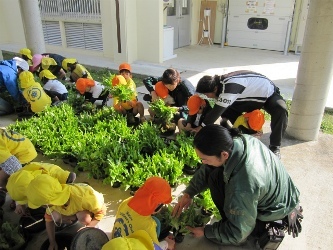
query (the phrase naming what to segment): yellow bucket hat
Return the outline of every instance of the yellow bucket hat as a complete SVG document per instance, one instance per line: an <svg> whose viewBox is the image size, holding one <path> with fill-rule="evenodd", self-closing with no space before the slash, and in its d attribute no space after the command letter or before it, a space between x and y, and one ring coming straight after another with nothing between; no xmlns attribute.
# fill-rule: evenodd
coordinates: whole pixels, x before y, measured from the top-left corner
<svg viewBox="0 0 333 250"><path fill-rule="evenodd" d="M23 169L21 169L10 176L7 183L6 188L11 198L20 204L28 204L26 192L27 188L30 183L34 178L34 175L29 171L27 171Z"/></svg>
<svg viewBox="0 0 333 250"><path fill-rule="evenodd" d="M154 250L154 244L151 238L148 233L144 230L138 230L128 236L115 238L111 240L102 247L102 250L112 250L116 249L129 250Z"/></svg>
<svg viewBox="0 0 333 250"><path fill-rule="evenodd" d="M41 79L45 77L45 78L50 79L54 79L58 78L50 71L51 70L45 69L41 71L39 75L40 80Z"/></svg>
<svg viewBox="0 0 333 250"><path fill-rule="evenodd" d="M66 184L60 184L58 180L48 175L44 174L35 177L30 183L27 188L27 192L28 206L33 209L35 209L44 205L48 205L61 206L65 204L68 200L70 196L70 186Z"/></svg>
<svg viewBox="0 0 333 250"><path fill-rule="evenodd" d="M27 48L23 48L18 52L22 55L23 55L27 56L31 61L32 57L31 50Z"/></svg>
<svg viewBox="0 0 333 250"><path fill-rule="evenodd" d="M32 73L29 71L22 71L24 72L20 73L19 78L20 83L20 87L24 89L25 88L29 87L35 83L34 77Z"/></svg>
<svg viewBox="0 0 333 250"><path fill-rule="evenodd" d="M41 65L42 69L49 69L50 65L51 66L57 65L56 61L52 58L47 57L43 57L41 61Z"/></svg>
<svg viewBox="0 0 333 250"><path fill-rule="evenodd" d="M74 58L67 58L63 60L62 63L62 68L66 70L67 70L68 66L68 63L73 64L77 62L78 61Z"/></svg>

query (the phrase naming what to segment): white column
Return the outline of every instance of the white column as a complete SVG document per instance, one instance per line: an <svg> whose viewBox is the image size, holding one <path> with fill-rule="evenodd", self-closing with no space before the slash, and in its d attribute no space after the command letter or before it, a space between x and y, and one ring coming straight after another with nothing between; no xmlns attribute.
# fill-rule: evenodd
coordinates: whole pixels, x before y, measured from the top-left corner
<svg viewBox="0 0 333 250"><path fill-rule="evenodd" d="M38 5L38 0L20 0L20 4L22 16L22 20L23 22L27 47L32 50L33 54L42 53L46 52L44 39L42 26L41 17Z"/></svg>
<svg viewBox="0 0 333 250"><path fill-rule="evenodd" d="M287 129L287 134L297 139L306 141L317 140L326 102L331 84L333 80L333 11L333 0L316 0L310 2L301 55L298 70L296 81L296 87L293 95L289 121Z"/></svg>

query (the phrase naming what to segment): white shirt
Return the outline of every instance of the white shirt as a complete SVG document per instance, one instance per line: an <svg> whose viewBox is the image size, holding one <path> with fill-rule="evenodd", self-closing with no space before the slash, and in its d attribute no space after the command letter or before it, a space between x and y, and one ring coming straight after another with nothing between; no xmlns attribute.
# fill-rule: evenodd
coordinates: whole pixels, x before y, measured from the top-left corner
<svg viewBox="0 0 333 250"><path fill-rule="evenodd" d="M218 96L216 104L225 108L231 105L234 101L241 102L246 102L251 101L265 103L268 97L270 97L274 92L274 86L272 82L266 77L255 74L248 74L244 75L234 76L224 79L223 84L222 93Z"/></svg>
<svg viewBox="0 0 333 250"><path fill-rule="evenodd" d="M57 92L57 93L61 94L68 93L68 92L64 84L63 84L59 81L55 79L51 79L53 80L49 80L43 87L44 90Z"/></svg>
<svg viewBox="0 0 333 250"><path fill-rule="evenodd" d="M92 97L97 99L100 96L104 89L104 85L103 85L100 83L96 81L95 82L95 86L91 87L89 91L88 92L92 93Z"/></svg>

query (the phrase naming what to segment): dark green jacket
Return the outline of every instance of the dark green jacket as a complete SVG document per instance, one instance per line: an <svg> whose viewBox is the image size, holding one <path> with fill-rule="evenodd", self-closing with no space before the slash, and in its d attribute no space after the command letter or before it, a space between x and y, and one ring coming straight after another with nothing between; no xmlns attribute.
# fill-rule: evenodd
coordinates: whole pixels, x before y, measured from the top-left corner
<svg viewBox="0 0 333 250"><path fill-rule="evenodd" d="M236 245L245 241L254 228L256 223L256 219L263 221L273 221L281 219L290 213L299 201L299 192L280 160L259 140L249 135L244 135L245 145L241 137L234 138L234 148L229 158L224 166L224 175L225 189L225 200L223 209L226 214L227 218L226 222L219 221L205 227L205 237L211 240L223 244L232 244ZM202 166L193 177L189 185L184 192L189 194L192 197L196 194L208 188L207 183L209 174L214 168L206 166Z"/></svg>

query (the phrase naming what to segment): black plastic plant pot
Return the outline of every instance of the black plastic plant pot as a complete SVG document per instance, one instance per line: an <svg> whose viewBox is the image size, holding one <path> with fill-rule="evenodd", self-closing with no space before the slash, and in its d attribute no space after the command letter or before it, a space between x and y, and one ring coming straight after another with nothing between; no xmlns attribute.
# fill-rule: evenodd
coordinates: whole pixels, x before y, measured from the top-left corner
<svg viewBox="0 0 333 250"><path fill-rule="evenodd" d="M138 190L140 188L136 186L130 186L130 190L134 192Z"/></svg>
<svg viewBox="0 0 333 250"><path fill-rule="evenodd" d="M186 164L185 164L183 168L183 172L188 175L194 175L194 174L197 170L199 168L195 167L192 167Z"/></svg>
<svg viewBox="0 0 333 250"><path fill-rule="evenodd" d="M160 236L159 234L158 240L161 241L163 240L170 235L170 232L172 228L172 226L163 225L162 223L161 229Z"/></svg>
<svg viewBox="0 0 333 250"><path fill-rule="evenodd" d="M101 249L109 240L107 235L101 230L100 229L87 227L82 229L76 233L72 241L71 242L70 248L66 248L72 250L95 249Z"/></svg>
<svg viewBox="0 0 333 250"><path fill-rule="evenodd" d="M31 216L22 216L19 221L19 224L24 234L35 234L45 230L46 226L45 224L44 213L39 213L41 214L35 214Z"/></svg>
<svg viewBox="0 0 333 250"><path fill-rule="evenodd" d="M118 181L117 181L113 183L112 187L115 188L119 188L120 187L122 183Z"/></svg>
<svg viewBox="0 0 333 250"><path fill-rule="evenodd" d="M184 239L185 235L181 233L178 233L175 237L175 242L177 243L181 243Z"/></svg>
<svg viewBox="0 0 333 250"><path fill-rule="evenodd" d="M55 235L55 239L57 243L58 247L58 250L63 250L67 249L68 250L70 249L73 238L73 234L67 233L56 233ZM48 250L49 244L49 239L48 239L44 241L40 249L41 250Z"/></svg>

